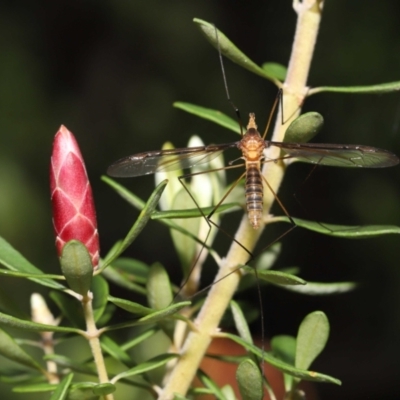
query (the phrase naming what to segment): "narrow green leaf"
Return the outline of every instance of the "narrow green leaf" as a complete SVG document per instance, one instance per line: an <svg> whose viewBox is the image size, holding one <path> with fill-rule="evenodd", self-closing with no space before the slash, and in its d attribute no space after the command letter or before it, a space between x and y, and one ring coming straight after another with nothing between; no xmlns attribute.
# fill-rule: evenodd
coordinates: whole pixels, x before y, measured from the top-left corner
<svg viewBox="0 0 400 400"><path fill-rule="evenodd" d="M12 271L1 269L0 270L0 275L4 276L15 277L20 278L18 277L26 278L45 279L49 279L64 280L65 282L65 277L61 275L51 274L42 274L30 273L22 272Z"/></svg>
<svg viewBox="0 0 400 400"><path fill-rule="evenodd" d="M233 301L230 302L230 306L233 317L234 318L235 326L240 336L241 337L246 341L250 343L253 343L252 337L245 317L242 311L237 302Z"/></svg>
<svg viewBox="0 0 400 400"><path fill-rule="evenodd" d="M114 180L106 176L102 176L101 179L103 181L109 185L112 188L124 199L135 208L139 210L139 211L143 209L144 208L146 203L123 186Z"/></svg>
<svg viewBox="0 0 400 400"><path fill-rule="evenodd" d="M93 305L94 317L96 322L101 318L105 310L107 304L109 291L109 287L107 282L101 275L97 275L93 280L91 289L93 293Z"/></svg>
<svg viewBox="0 0 400 400"><path fill-rule="evenodd" d="M116 390L116 386L111 383L103 383L101 384L97 384L97 385L93 387L93 392L95 395L104 396L115 392Z"/></svg>
<svg viewBox="0 0 400 400"><path fill-rule="evenodd" d="M149 265L139 260L129 257L120 257L113 262L113 267L117 269L128 273L135 278L136 281L142 283L146 283L148 278L149 269Z"/></svg>
<svg viewBox="0 0 400 400"><path fill-rule="evenodd" d="M259 367L255 364L253 360L248 359L240 363L236 372L236 379L238 383L240 392L243 400L259 400L263 398L263 387L262 376Z"/></svg>
<svg viewBox="0 0 400 400"><path fill-rule="evenodd" d="M203 214L201 212L197 207L192 209L173 210L163 211L157 211L152 214L151 219L155 220L168 218L171 219L200 218L199 217L203 218ZM235 203L229 203L227 204L223 204L219 206L216 210L215 209L215 206L205 207L201 209L205 215L209 215L213 210L215 210L214 214L226 213L227 211L232 212L232 211L241 210L242 208L241 206Z"/></svg>
<svg viewBox="0 0 400 400"><path fill-rule="evenodd" d="M16 250L7 242L0 236L0 263L10 270L28 273L37 274L43 275L43 271L34 266L27 260ZM31 278L29 279L41 285L49 287L54 289L61 290L65 290L65 286L62 285L54 280L41 278Z"/></svg>
<svg viewBox="0 0 400 400"><path fill-rule="evenodd" d="M308 96L319 93L324 92L348 93L357 94L381 94L393 92L400 90L400 81L392 82L374 85L360 86L336 87L331 87L327 86L323 87L318 87L310 89L308 93Z"/></svg>
<svg viewBox="0 0 400 400"><path fill-rule="evenodd" d="M121 373L115 376L112 380L113 384L123 378L139 375L144 373L166 365L170 361L180 356L177 354L167 353L169 354L165 354L159 355L135 367Z"/></svg>
<svg viewBox="0 0 400 400"><path fill-rule="evenodd" d="M70 296L63 292L55 291L51 291L49 296L56 304L61 311L62 315L76 328L85 326L85 322L81 303L74 297Z"/></svg>
<svg viewBox="0 0 400 400"><path fill-rule="evenodd" d="M109 322L114 315L116 311L116 306L113 304L109 302L107 302L103 311L100 318L96 321L98 326L104 326L109 323Z"/></svg>
<svg viewBox="0 0 400 400"><path fill-rule="evenodd" d="M133 314L142 315L147 315L152 313L156 311L154 309L143 306L141 304L118 298L110 296L108 296L108 300L117 306Z"/></svg>
<svg viewBox="0 0 400 400"><path fill-rule="evenodd" d="M104 181L114 188L119 192L121 192L121 196L123 197L131 204L136 208L140 210L143 208L145 203L139 198L127 190L127 189L113 181L112 179L106 177L102 177L103 182ZM201 245L204 246L204 243L190 232L174 223L174 222L167 219L164 219L159 221L170 228L180 232L188 236ZM101 271L111 263L114 262L115 258L120 254L120 250L114 250L114 252L110 253L104 261L101 267ZM209 246L205 245L205 247L211 254L213 251Z"/></svg>
<svg viewBox="0 0 400 400"><path fill-rule="evenodd" d="M331 283L311 282L307 282L307 284L303 286L280 286L283 288L290 291L312 296L319 295L327 295L345 293L355 289L357 287L357 283L353 282L339 282Z"/></svg>
<svg viewBox="0 0 400 400"><path fill-rule="evenodd" d="M207 108L193 104L184 102L174 102L173 105L174 107L195 115L199 117L213 122L238 134L241 134L240 130L240 126L237 120L235 120L220 111L213 109Z"/></svg>
<svg viewBox="0 0 400 400"><path fill-rule="evenodd" d="M174 304L173 304L166 308L148 315L139 319L138 322L143 323L153 323L159 321L160 321L175 314L181 310L183 308L187 307L191 305L191 301L185 301Z"/></svg>
<svg viewBox="0 0 400 400"><path fill-rule="evenodd" d="M163 309L171 304L173 300L173 295L170 281L168 275L162 265L158 263L154 263L151 267L149 273L147 285L148 295L148 301L151 307L157 310Z"/></svg>
<svg viewBox="0 0 400 400"><path fill-rule="evenodd" d="M85 245L81 242L77 240L71 240L64 245L60 259L61 268L70 288L75 292L85 296L87 293L90 287L93 275L93 267L90 255Z"/></svg>
<svg viewBox="0 0 400 400"><path fill-rule="evenodd" d="M286 335L279 335L273 337L271 341L271 347L273 355L282 361L286 363L295 366L296 344L296 340L294 337ZM294 377L288 374L284 374L284 380L285 392L289 392L293 387Z"/></svg>
<svg viewBox="0 0 400 400"><path fill-rule="evenodd" d="M4 366L0 368L0 382L5 383L14 387L19 384L26 382L31 382L37 380L38 378L45 379L41 374L39 378L37 370L29 371L24 367L19 368L17 367L6 367Z"/></svg>
<svg viewBox="0 0 400 400"><path fill-rule="evenodd" d="M44 373L44 369L27 353L16 343L12 337L7 334L4 330L0 329L0 354L5 357L15 362L29 367Z"/></svg>
<svg viewBox="0 0 400 400"><path fill-rule="evenodd" d="M258 278L266 281L273 284L280 285L306 285L307 283L306 281L294 275L289 274L284 272L271 270L267 270L265 271L261 270L257 272ZM253 268L246 266L241 267L247 272L255 274L255 270Z"/></svg>
<svg viewBox="0 0 400 400"><path fill-rule="evenodd" d="M237 400L234 389L229 385L224 385L221 389L222 392L226 400Z"/></svg>
<svg viewBox="0 0 400 400"><path fill-rule="evenodd" d="M260 67L251 60L228 39L221 31L217 30L214 25L202 20L195 18L194 21L210 43L226 57L235 63L248 70L256 74L272 81L276 83L276 78Z"/></svg>
<svg viewBox="0 0 400 400"><path fill-rule="evenodd" d="M67 400L99 400L99 396L94 394L93 390L97 385L96 383L92 382L79 382L81 383L74 384L72 385L68 394L68 396Z"/></svg>
<svg viewBox="0 0 400 400"><path fill-rule="evenodd" d="M47 360L55 361L54 362L61 367L70 369L75 372L90 375L96 376L97 372L93 366L87 365L81 362L72 360L68 357L56 354L49 354L45 356L46 361Z"/></svg>
<svg viewBox="0 0 400 400"><path fill-rule="evenodd" d="M268 76L269 76L283 82L286 79L287 69L284 65L278 63L272 62L267 62L262 64L262 68Z"/></svg>
<svg viewBox="0 0 400 400"><path fill-rule="evenodd" d="M139 294L146 295L146 289L142 286L133 282L129 281L129 274L124 273L109 265L101 274L109 281L121 287L129 290Z"/></svg>
<svg viewBox="0 0 400 400"><path fill-rule="evenodd" d="M267 270L271 268L275 263L277 259L281 253L282 245L280 242L276 242L278 243L275 243L260 255L257 257L257 261L255 267L258 271L261 270Z"/></svg>
<svg viewBox="0 0 400 400"><path fill-rule="evenodd" d="M294 367L279 360L267 352L263 351L259 348L245 341L239 337L235 335L228 333L224 333L223 336L229 338L260 358L264 358L266 362L272 365L281 371L303 380L307 380L311 381L333 383L341 386L341 382L337 379L330 376L313 371L309 371Z"/></svg>
<svg viewBox="0 0 400 400"><path fill-rule="evenodd" d="M106 335L102 335L101 340L100 339L102 349L107 353L114 359L119 361L124 364L131 367L133 366L133 362L129 355L123 350L121 348L117 343L108 336Z"/></svg>
<svg viewBox="0 0 400 400"><path fill-rule="evenodd" d="M322 115L317 112L309 112L301 115L292 122L289 126L285 133L284 142L302 143L307 142L313 138L320 130L323 126L324 122Z"/></svg>
<svg viewBox="0 0 400 400"><path fill-rule="evenodd" d="M50 400L63 400L67 398L68 390L71 384L73 377L73 375L74 374L70 373L66 376L65 376L59 384L58 383L56 389L53 393L50 398Z"/></svg>
<svg viewBox="0 0 400 400"><path fill-rule="evenodd" d="M324 223L319 223L314 221L310 221L297 218L293 218L294 222L298 226L312 231L331 236L352 239L358 239L369 238L389 234L400 234L400 227L389 225L370 225L356 226L340 225ZM273 222L283 222L292 223L286 216L281 216L279 217L274 217Z"/></svg>
<svg viewBox="0 0 400 400"><path fill-rule="evenodd" d="M54 384L44 383L34 383L32 384L24 385L13 387L13 392L20 393L44 393L54 391L57 387L58 386Z"/></svg>
<svg viewBox="0 0 400 400"><path fill-rule="evenodd" d="M297 339L295 367L302 369L307 369L322 351L326 345L329 335L330 328L328 319L324 313L320 311L316 311L307 315L302 322L299 328Z"/></svg>
<svg viewBox="0 0 400 400"><path fill-rule="evenodd" d="M151 328L137 335L132 339L120 346L124 351L126 351L136 346L149 338L159 331L157 330L159 329Z"/></svg>
<svg viewBox="0 0 400 400"><path fill-rule="evenodd" d="M208 393L214 395L216 399L222 400L226 400L225 397L223 393L217 384L207 375L203 372L202 371L198 371L197 375L205 387L209 389Z"/></svg>
<svg viewBox="0 0 400 400"><path fill-rule="evenodd" d="M3 325L8 326L19 329L23 329L29 331L34 331L41 332L45 331L58 332L62 332L77 333L81 335L82 331L74 328L65 327L42 324L16 318L0 312L0 324Z"/></svg>
<svg viewBox="0 0 400 400"><path fill-rule="evenodd" d="M151 215L154 211L158 204L160 198L168 182L165 180L159 184L153 192L143 209L141 211L137 219L125 238L122 242L120 248L113 253L112 253L111 257L104 261L101 269L105 268L108 265L120 255L136 238L143 229L147 223L150 219ZM133 195L121 186L116 184L110 179L104 177L103 180L111 185L121 196L126 198L125 195L129 193L129 198L131 199Z"/></svg>
<svg viewBox="0 0 400 400"><path fill-rule="evenodd" d="M296 340L293 336L285 335L276 335L271 340L271 348L274 355L279 359L291 365L295 365L296 344Z"/></svg>

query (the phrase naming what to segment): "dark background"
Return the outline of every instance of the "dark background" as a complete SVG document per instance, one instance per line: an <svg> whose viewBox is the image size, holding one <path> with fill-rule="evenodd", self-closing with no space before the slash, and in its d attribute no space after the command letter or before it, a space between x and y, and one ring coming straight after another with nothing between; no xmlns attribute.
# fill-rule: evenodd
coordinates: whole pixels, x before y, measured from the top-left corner
<svg viewBox="0 0 400 400"><path fill-rule="evenodd" d="M172 108L173 101L187 101L233 114L225 95L217 53L204 39L192 22L194 16L214 23L256 63L271 61L287 64L296 20L290 1L125 1L21 1L0 3L1 58L0 67L1 104L0 109L0 234L42 270L57 273L59 269L54 248L48 185L49 161L53 137L61 123L76 135L85 158L95 197L103 255L129 228L138 213L130 208L100 180L108 165L120 157L145 150L158 149L168 139L178 146L185 146L190 135L196 133L208 144L238 140L233 133ZM400 345L398 236L391 236L354 241L324 237L298 229L283 239L283 253L277 266L300 266L303 278L313 281L357 281L362 284L357 291L340 296L312 298L289 293L268 287L263 292L267 335L296 334L298 325L306 313L322 309L331 321L332 333L326 349L312 368L343 380L343 387L321 384L316 387L322 399L397 399L400 388L398 360ZM400 80L400 4L389 0L327 1L308 85L364 85ZM297 164L290 168L280 193L282 200L291 214L326 222L348 224L400 224L399 199L399 168L376 170L351 170L321 167L303 184L311 167ZM363 95L321 94L306 101L305 110L319 111L325 118L325 127L314 141L363 144L386 148L400 155L400 95L394 93L386 95ZM274 85L226 61L226 69L231 96L243 115L254 110L260 127L264 126L276 92ZM180 281L178 263L166 229L152 221L126 254L149 263L160 260ZM29 295L38 287L2 277L0 287L3 295L18 296L22 309L28 313ZM154 186L152 176L123 182L145 200ZM295 191L301 206L293 198Z"/></svg>

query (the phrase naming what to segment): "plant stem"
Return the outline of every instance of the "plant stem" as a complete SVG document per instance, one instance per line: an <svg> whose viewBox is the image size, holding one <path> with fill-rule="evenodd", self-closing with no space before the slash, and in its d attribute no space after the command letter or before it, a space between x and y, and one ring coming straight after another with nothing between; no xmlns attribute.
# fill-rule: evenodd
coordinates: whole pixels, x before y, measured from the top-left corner
<svg viewBox="0 0 400 400"><path fill-rule="evenodd" d="M183 346L180 359L172 372L160 398L164 400L170 400L174 398L174 393L185 394L191 383L212 339L214 333L217 333L219 323L235 292L241 277L241 273L237 266L245 264L250 256L239 246L233 242L226 258L223 262L215 279L217 283L213 285L201 310L195 322L199 330L190 332ZM294 0L293 6L298 15L296 31L286 80L283 86L283 103L285 123L282 125L282 110L279 109L272 140L282 142L287 125L300 113L300 108L307 93L306 83L319 26L323 0ZM255 231L248 222L247 215L245 215L234 238L251 252L254 248L264 228ZM285 172L284 162L268 162L264 164L263 174L273 191L277 193ZM275 198L271 190L266 190L264 194L264 215L268 215ZM267 149L266 159L279 159L279 149L271 147Z"/></svg>
<svg viewBox="0 0 400 400"><path fill-rule="evenodd" d="M82 298L82 303L86 325L87 330L86 333L91 349L98 374L100 384L101 383L108 383L109 380L100 344L99 335L100 333L96 326L93 313L92 303L92 299L93 295L89 291L88 295ZM104 396L104 400L114 400L113 394L109 394Z"/></svg>

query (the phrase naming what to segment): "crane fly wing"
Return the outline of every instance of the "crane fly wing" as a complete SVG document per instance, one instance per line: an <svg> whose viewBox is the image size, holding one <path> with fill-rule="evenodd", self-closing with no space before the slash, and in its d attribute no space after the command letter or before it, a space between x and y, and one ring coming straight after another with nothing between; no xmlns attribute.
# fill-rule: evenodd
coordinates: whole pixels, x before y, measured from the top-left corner
<svg viewBox="0 0 400 400"><path fill-rule="evenodd" d="M228 148L236 147L238 143L234 143L186 148L182 148L167 150L153 151L140 153L120 159L114 163L108 168L107 172L110 176L119 177L132 177L150 174L158 172L189 168L201 164L205 163L215 158Z"/></svg>
<svg viewBox="0 0 400 400"><path fill-rule="evenodd" d="M358 145L327 144L309 143L292 143L268 142L267 140L267 145L272 145L281 148L283 152L287 154L289 158L293 158L299 161L309 163L328 166L347 167L382 168L397 165L400 159L394 154L386 150L373 147Z"/></svg>

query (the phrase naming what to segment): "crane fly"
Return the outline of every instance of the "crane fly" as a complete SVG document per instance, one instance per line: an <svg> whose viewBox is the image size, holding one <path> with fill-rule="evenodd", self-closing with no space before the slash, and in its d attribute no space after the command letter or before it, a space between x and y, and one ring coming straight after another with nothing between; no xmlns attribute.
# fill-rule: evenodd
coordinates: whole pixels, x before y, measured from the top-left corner
<svg viewBox="0 0 400 400"><path fill-rule="evenodd" d="M229 148L237 148L243 153L240 158L244 160L245 170L245 192L247 213L250 224L255 229L259 229L262 219L263 197L263 177L261 173L261 165L266 162L271 161L264 158L264 150L273 146L278 147L284 154L280 159L287 159L319 165L356 168L380 168L392 166L399 164L399 158L389 151L369 146L337 144L276 142L265 140L266 131L262 137L257 128L254 113L250 113L246 132L242 136L241 140L235 142L215 145L182 148L144 152L122 158L111 165L107 171L110 176L124 178L189 168L208 162Z"/></svg>

